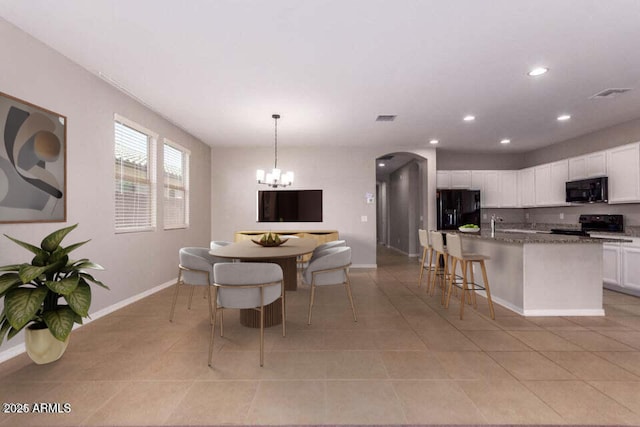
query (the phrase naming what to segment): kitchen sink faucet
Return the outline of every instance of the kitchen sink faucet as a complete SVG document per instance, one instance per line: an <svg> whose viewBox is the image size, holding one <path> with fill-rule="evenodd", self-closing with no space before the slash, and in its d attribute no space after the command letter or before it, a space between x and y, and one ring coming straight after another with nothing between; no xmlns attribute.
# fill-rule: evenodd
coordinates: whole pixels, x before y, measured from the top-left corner
<svg viewBox="0 0 640 427"><path fill-rule="evenodd" d="M491 232L491 237L495 237L496 222L499 221L503 221L503 217L499 217L494 214L492 214L490 222Z"/></svg>

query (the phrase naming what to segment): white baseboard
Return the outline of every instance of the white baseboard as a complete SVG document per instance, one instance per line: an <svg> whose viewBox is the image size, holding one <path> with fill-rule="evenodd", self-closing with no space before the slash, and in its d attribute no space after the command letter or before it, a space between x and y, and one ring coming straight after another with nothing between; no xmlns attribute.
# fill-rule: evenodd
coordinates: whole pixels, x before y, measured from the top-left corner
<svg viewBox="0 0 640 427"><path fill-rule="evenodd" d="M523 316L533 317L558 316L604 316L605 314L604 309L528 309L522 309L498 297L492 296L492 301L497 304ZM478 295L484 296L486 299L486 295L484 291L477 291Z"/></svg>
<svg viewBox="0 0 640 427"><path fill-rule="evenodd" d="M377 268L377 264L352 264L350 268L353 269L358 269L360 268L365 269L369 269L373 268L375 269Z"/></svg>
<svg viewBox="0 0 640 427"><path fill-rule="evenodd" d="M176 278L150 289L109 306L94 313L90 313L90 318L83 319L83 325L74 324L73 330L77 329L117 310L133 303L139 300L162 290L175 284L177 279ZM25 352L26 350L24 342L1 352L0 353L0 363L4 362Z"/></svg>
<svg viewBox="0 0 640 427"><path fill-rule="evenodd" d="M536 317L545 316L604 316L605 314L604 309L546 309L528 310L524 309L524 316Z"/></svg>

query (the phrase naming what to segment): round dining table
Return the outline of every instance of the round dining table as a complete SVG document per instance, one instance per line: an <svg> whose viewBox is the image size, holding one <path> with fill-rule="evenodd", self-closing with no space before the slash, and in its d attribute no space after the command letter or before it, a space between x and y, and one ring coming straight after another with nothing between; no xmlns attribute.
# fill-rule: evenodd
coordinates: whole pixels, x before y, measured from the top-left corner
<svg viewBox="0 0 640 427"><path fill-rule="evenodd" d="M317 244L316 240L304 238L290 238L280 246L262 246L251 240L240 241L211 249L210 254L217 257L248 262L269 262L279 264L283 271L283 279L285 291L297 291L297 257L313 252ZM281 323L281 300L279 299L265 307L265 327ZM242 309L240 313L241 324L250 327L259 327L260 320L258 311L250 309Z"/></svg>

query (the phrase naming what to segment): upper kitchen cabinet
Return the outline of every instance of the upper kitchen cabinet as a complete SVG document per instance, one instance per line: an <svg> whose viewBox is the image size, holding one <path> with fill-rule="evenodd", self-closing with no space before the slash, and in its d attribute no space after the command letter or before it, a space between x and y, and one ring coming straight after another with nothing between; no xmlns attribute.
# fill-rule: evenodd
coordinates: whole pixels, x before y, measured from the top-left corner
<svg viewBox="0 0 640 427"><path fill-rule="evenodd" d="M550 163L534 167L535 206L560 206L567 205L566 201L565 186L568 179L568 159L556 162Z"/></svg>
<svg viewBox="0 0 640 427"><path fill-rule="evenodd" d="M523 169L518 171L519 176L520 202L521 207L534 207L536 202L535 197L536 196L535 189L535 178L534 171L534 167Z"/></svg>
<svg viewBox="0 0 640 427"><path fill-rule="evenodd" d="M634 203L640 201L640 143L634 143L610 149L606 151L607 156L608 176L608 187L609 203Z"/></svg>
<svg viewBox="0 0 640 427"><path fill-rule="evenodd" d="M438 189L450 189L451 187L451 171L445 170L438 170L436 173L436 185Z"/></svg>
<svg viewBox="0 0 640 427"><path fill-rule="evenodd" d="M601 151L569 159L569 181L603 176L607 176L607 154L605 151Z"/></svg>
<svg viewBox="0 0 640 427"><path fill-rule="evenodd" d="M469 189L471 186L471 170L451 170L450 173L450 188L455 189Z"/></svg>
<svg viewBox="0 0 640 427"><path fill-rule="evenodd" d="M518 192L518 175L517 171L508 170L510 171L500 171L499 173L500 207L519 207Z"/></svg>
<svg viewBox="0 0 640 427"><path fill-rule="evenodd" d="M471 188L472 180L470 170L439 170L436 174L436 183L438 189L467 189Z"/></svg>

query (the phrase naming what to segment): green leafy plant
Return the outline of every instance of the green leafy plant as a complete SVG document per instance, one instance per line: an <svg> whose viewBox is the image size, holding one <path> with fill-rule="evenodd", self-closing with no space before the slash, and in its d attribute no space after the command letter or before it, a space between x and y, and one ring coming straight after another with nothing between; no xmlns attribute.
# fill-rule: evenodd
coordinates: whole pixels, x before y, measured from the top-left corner
<svg viewBox="0 0 640 427"><path fill-rule="evenodd" d="M82 324L82 318L87 317L91 302L91 291L90 282L109 290L108 287L83 270L103 270L103 267L86 259L70 260L68 254L89 241L80 242L65 247L61 246L62 239L79 225L75 225L57 230L45 237L39 247L18 240L5 234L7 238L35 254L30 263L8 265L0 267L0 297L4 297L4 307L0 316L0 345L6 336L10 339L27 326L33 329L49 328L52 335L60 341L65 341L72 329L74 323Z"/></svg>

